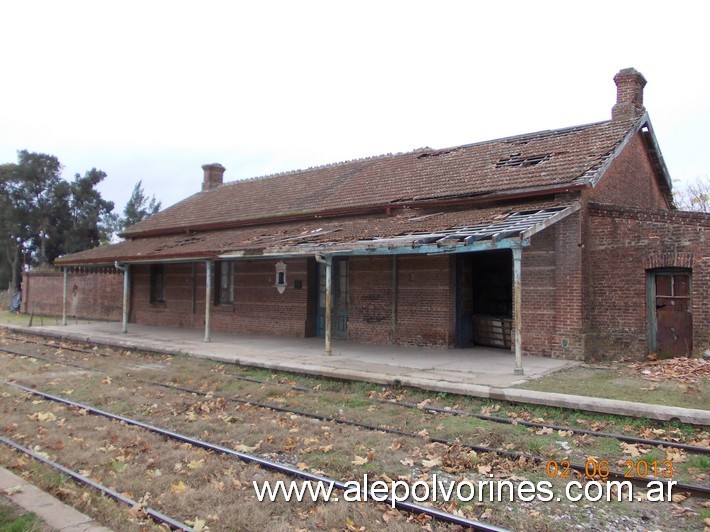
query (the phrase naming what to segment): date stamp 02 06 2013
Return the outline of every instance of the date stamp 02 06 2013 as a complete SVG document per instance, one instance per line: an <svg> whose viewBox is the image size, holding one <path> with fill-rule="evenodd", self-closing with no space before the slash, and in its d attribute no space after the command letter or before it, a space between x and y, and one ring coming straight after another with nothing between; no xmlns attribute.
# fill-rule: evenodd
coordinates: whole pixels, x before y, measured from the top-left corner
<svg viewBox="0 0 710 532"><path fill-rule="evenodd" d="M633 479L660 478L671 479L674 473L673 464L673 460L658 460L648 461L643 459L637 460L628 459L619 464L625 466L624 478ZM586 459L584 466L584 476L590 479L594 479L601 478L602 480L608 478L611 473L608 460ZM550 478L557 478L568 479L572 478L572 474L571 461L564 459L559 461L553 460L546 461L546 475Z"/></svg>

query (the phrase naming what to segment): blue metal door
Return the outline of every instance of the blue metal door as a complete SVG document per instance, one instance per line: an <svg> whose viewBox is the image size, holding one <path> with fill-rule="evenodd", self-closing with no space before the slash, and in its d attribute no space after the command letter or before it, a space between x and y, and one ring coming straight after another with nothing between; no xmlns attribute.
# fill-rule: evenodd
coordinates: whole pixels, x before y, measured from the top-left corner
<svg viewBox="0 0 710 532"><path fill-rule="evenodd" d="M456 269L456 347L461 348L472 347L474 343L473 318L473 272L472 257L468 254L463 254L457 258Z"/></svg>
<svg viewBox="0 0 710 532"><path fill-rule="evenodd" d="M334 338L347 339L348 302L348 264L347 259L343 258L333 259L332 266L332 290L333 296L332 319L332 329L331 333ZM325 337L325 316L326 298L325 279L326 275L325 268L325 264L320 263L318 271L318 294L316 310L316 336Z"/></svg>

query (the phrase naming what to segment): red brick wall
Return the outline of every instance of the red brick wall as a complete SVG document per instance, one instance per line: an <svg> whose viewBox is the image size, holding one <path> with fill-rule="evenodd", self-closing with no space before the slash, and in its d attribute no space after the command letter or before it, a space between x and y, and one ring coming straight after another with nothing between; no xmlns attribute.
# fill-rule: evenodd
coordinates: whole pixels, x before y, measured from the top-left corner
<svg viewBox="0 0 710 532"><path fill-rule="evenodd" d="M193 314L193 297L192 264L169 264L165 266L165 302L150 303L150 265L143 265L131 266L130 274L131 294L130 321L150 325L186 327L202 327L204 323L204 281L205 269L204 264L196 264L196 270L197 282L195 292L195 310Z"/></svg>
<svg viewBox="0 0 710 532"><path fill-rule="evenodd" d="M555 332L557 312L555 280L555 248L556 242L554 225L533 237L531 246L523 249L521 269L522 285L522 349L524 354L531 354L547 356L552 356L551 339Z"/></svg>
<svg viewBox="0 0 710 532"><path fill-rule="evenodd" d="M584 357L585 349L584 341L585 321L586 316L585 311L583 267L583 259L584 245L581 219L584 213L578 211L555 225L556 249L555 264L556 310L557 317L555 334L551 340L551 355L556 357L580 359Z"/></svg>
<svg viewBox="0 0 710 532"><path fill-rule="evenodd" d="M524 354L576 359L584 358L585 307L584 303L582 234L580 221L581 213L577 212L532 237L531 246L524 248L522 258L522 350Z"/></svg>
<svg viewBox="0 0 710 532"><path fill-rule="evenodd" d="M597 185L588 195L590 201L652 209L667 209L668 205L661 190L646 151L645 143L640 134L637 134L614 160Z"/></svg>
<svg viewBox="0 0 710 532"><path fill-rule="evenodd" d="M454 304L455 300L453 260L448 256L433 257L427 256L406 255L397 257L397 318L395 343L402 345L453 347L455 338ZM364 258L356 257L349 260L350 269L348 338L354 342L383 344L392 343L392 257L378 257Z"/></svg>
<svg viewBox="0 0 710 532"><path fill-rule="evenodd" d="M639 357L647 353L647 269L659 267L692 267L692 283L693 341L695 354L701 354L710 347L710 237L710 215L672 211L647 211L607 206L591 205L590 210L591 236L590 249L592 296L590 301L591 315L591 330L588 353L597 358L628 356Z"/></svg>
<svg viewBox="0 0 710 532"><path fill-rule="evenodd" d="M67 282L67 317L78 319L105 320L118 320L122 319L123 274L110 269L110 273L69 272ZM63 316L63 272L51 270L44 271L24 272L22 284L22 312L54 316Z"/></svg>
<svg viewBox="0 0 710 532"><path fill-rule="evenodd" d="M235 305L211 307L212 330L292 336L313 335L312 305L309 299L308 261L304 259L286 260L288 289L280 295L275 287L275 260L240 260L235 263ZM397 344L435 346L453 346L455 337L453 262L449 256L434 257L402 256L398 259ZM132 270L132 298L131 321L151 325L204 328L205 263L196 263L193 312L193 264L169 264L165 266L165 302L150 303L150 266L135 266ZM384 344L391 342L392 320L392 257L353 257L349 259L348 320L348 339L354 342ZM294 280L302 281L302 290L294 289Z"/></svg>
<svg viewBox="0 0 710 532"><path fill-rule="evenodd" d="M452 290L454 271L453 256L405 256L398 257L398 299L396 344L424 346L446 346L453 347L455 340L455 324L451 317L456 295Z"/></svg>
<svg viewBox="0 0 710 532"><path fill-rule="evenodd" d="M211 323L213 331L255 333L303 337L313 332L307 330L308 276L306 259L285 260L287 267L286 275L287 287L282 295L275 287L276 275L275 265L279 260L240 260L235 263L234 305L216 305L211 301ZM205 312L205 263L201 262L194 265L194 282L192 264L166 264L165 269L165 302L150 303L150 266L135 266L132 271L132 298L131 321L144 324L193 328L203 328ZM301 289L295 289L295 281L301 281Z"/></svg>
<svg viewBox="0 0 710 532"><path fill-rule="evenodd" d="M349 260L348 339L360 343L386 344L391 342L392 318L392 265L393 261L392 257L354 257Z"/></svg>

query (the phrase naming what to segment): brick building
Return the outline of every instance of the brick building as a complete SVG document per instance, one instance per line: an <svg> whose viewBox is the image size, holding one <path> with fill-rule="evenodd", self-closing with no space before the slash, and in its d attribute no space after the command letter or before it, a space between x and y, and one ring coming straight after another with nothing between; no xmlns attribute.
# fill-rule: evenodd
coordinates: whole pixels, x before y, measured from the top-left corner
<svg viewBox="0 0 710 532"><path fill-rule="evenodd" d="M58 266L117 266L125 269L124 327L136 323L205 329L206 340L212 330L294 336L324 336L328 351L332 337L356 342L463 348L489 344L515 350L518 371L521 353L570 358L642 355L650 351L665 355L682 355L710 348L710 319L706 303L710 288L710 216L675 211L671 194L671 183L643 103L644 77L632 68L616 74L617 98L610 120L444 149L420 149L413 152L362 159L253 179L223 183L224 166L205 164L202 191L126 230L122 243L59 258Z"/></svg>

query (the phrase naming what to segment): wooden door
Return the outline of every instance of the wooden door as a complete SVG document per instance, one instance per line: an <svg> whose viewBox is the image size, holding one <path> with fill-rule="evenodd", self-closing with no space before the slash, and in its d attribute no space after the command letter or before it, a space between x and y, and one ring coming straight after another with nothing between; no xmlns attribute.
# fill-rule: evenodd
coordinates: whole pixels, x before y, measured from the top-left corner
<svg viewBox="0 0 710 532"><path fill-rule="evenodd" d="M662 358L685 356L690 356L692 351L691 273L687 272L658 272L653 275L654 302L655 306L655 350L657 355Z"/></svg>

